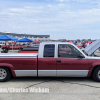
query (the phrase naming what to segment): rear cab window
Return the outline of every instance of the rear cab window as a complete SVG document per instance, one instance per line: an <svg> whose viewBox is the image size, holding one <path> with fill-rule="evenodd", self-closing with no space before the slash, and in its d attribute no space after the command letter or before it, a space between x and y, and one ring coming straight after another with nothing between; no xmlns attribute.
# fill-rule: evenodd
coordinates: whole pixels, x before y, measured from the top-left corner
<svg viewBox="0 0 100 100"><path fill-rule="evenodd" d="M45 45L44 48L44 52L43 56L46 57L54 57L55 51L55 45L53 44L47 44L49 45Z"/></svg>

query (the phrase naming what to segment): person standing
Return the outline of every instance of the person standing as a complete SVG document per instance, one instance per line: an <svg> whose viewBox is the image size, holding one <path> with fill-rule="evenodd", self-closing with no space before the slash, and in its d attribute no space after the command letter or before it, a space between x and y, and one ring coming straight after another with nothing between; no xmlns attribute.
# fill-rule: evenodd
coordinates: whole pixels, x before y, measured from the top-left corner
<svg viewBox="0 0 100 100"><path fill-rule="evenodd" d="M82 46L80 39L79 41L78 39L76 44Z"/></svg>
<svg viewBox="0 0 100 100"><path fill-rule="evenodd" d="M85 44L85 48L86 47L89 45L88 40Z"/></svg>

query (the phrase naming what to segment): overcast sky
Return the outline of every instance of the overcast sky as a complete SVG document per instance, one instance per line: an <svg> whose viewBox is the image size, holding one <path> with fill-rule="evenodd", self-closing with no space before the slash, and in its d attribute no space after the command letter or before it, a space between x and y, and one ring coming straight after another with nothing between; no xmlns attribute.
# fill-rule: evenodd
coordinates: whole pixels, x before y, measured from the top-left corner
<svg viewBox="0 0 100 100"><path fill-rule="evenodd" d="M100 39L100 0L0 0L0 32L13 32L18 33L37 34L46 34L51 36L51 39L93 39Z"/></svg>

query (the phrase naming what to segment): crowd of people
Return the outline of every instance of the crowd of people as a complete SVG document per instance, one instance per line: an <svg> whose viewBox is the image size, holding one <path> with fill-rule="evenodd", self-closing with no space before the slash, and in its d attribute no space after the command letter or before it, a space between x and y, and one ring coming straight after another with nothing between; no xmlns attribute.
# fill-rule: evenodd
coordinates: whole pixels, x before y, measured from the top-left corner
<svg viewBox="0 0 100 100"><path fill-rule="evenodd" d="M79 45L84 48L91 44L93 41L82 41L78 40L73 42L75 45Z"/></svg>
<svg viewBox="0 0 100 100"><path fill-rule="evenodd" d="M51 40L47 41L49 40L45 41L40 41L39 43L31 42L4 42L1 44L6 45L28 45L32 46L32 45L41 43L42 42L67 42L72 43L76 45L84 48L91 44L93 41L83 40L84 41L77 39L79 40L73 41L75 40L67 40L61 41L55 40Z"/></svg>

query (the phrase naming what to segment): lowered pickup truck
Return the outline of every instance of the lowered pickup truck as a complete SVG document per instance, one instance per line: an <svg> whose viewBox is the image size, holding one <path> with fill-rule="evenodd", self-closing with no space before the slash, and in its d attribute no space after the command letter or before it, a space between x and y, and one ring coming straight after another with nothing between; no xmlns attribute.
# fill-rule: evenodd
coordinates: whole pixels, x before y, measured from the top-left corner
<svg viewBox="0 0 100 100"><path fill-rule="evenodd" d="M40 43L39 48L39 49L38 53L22 53L4 54L0 54L0 82L9 80L11 76L16 77L88 77L92 76L94 80L99 81L100 81L100 57L94 57L88 56L81 50L78 47L71 43L57 42L53 42L49 43Z"/></svg>

